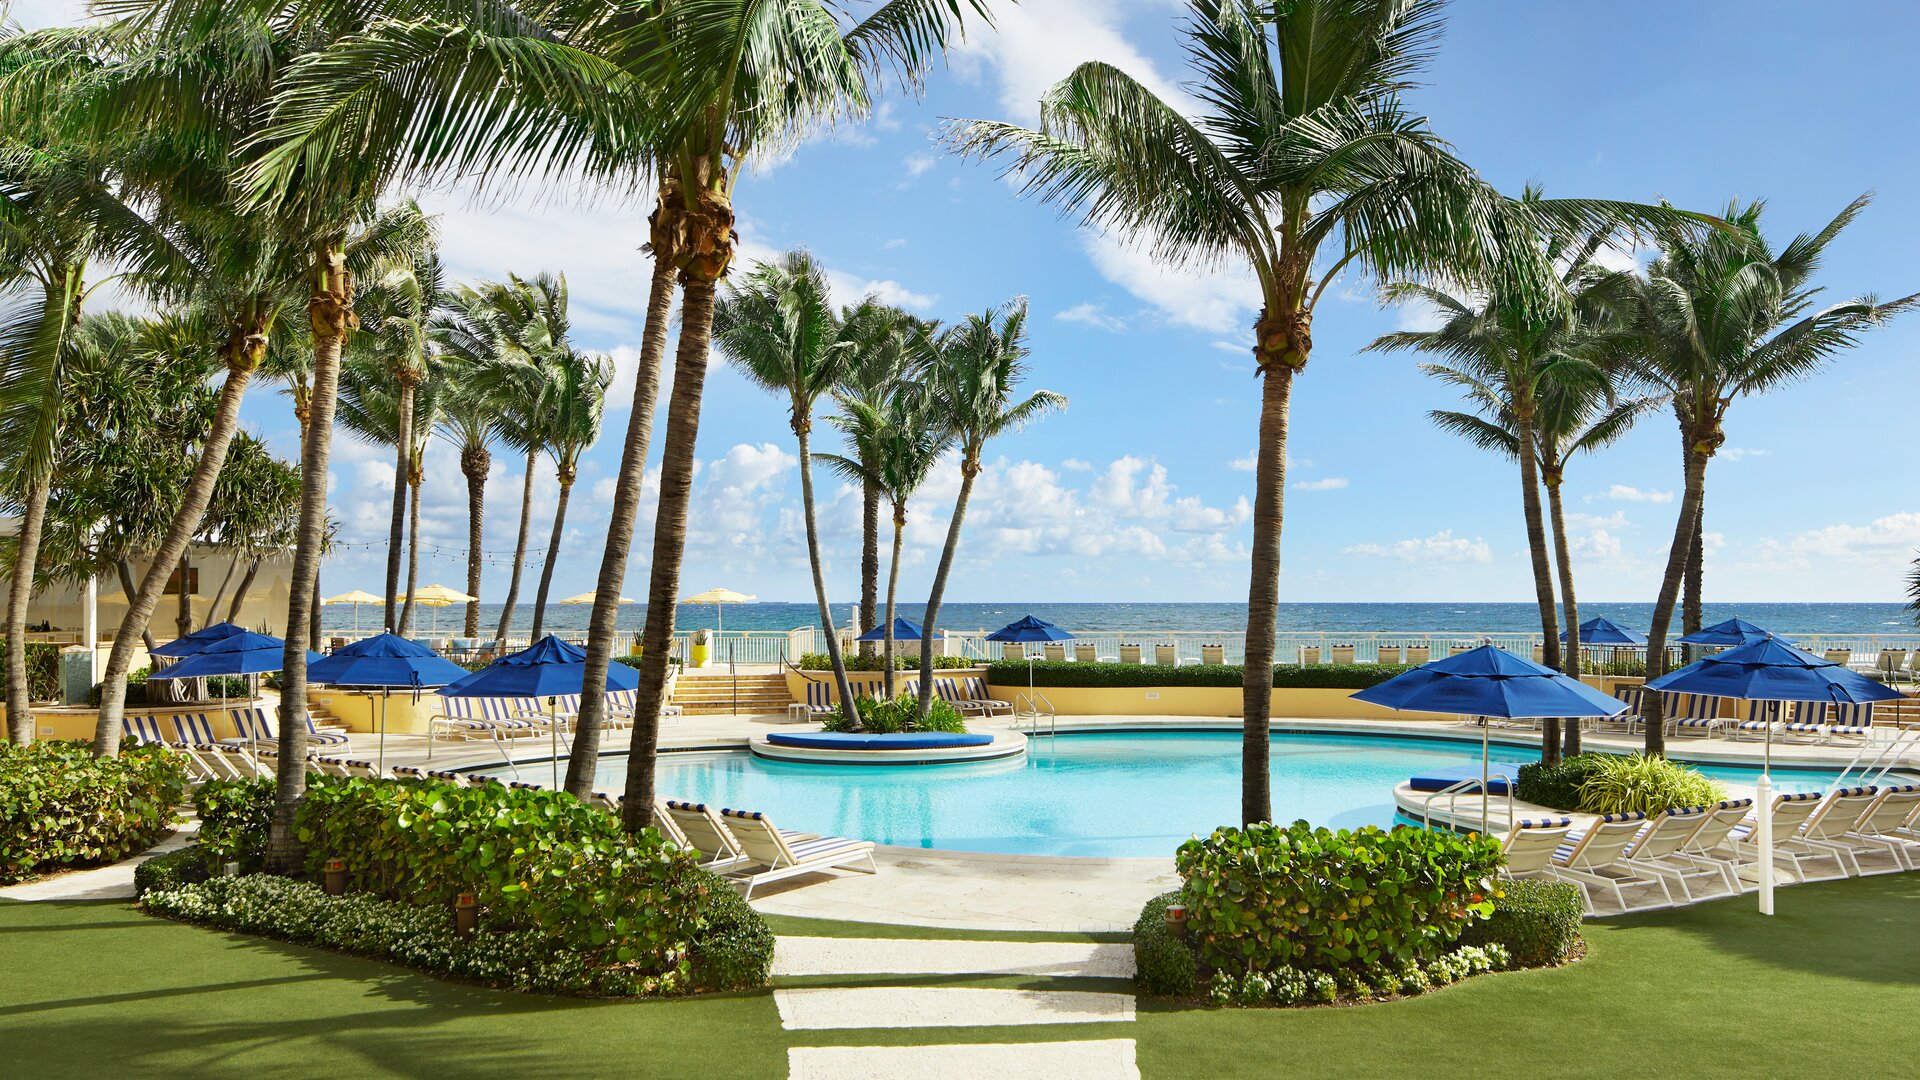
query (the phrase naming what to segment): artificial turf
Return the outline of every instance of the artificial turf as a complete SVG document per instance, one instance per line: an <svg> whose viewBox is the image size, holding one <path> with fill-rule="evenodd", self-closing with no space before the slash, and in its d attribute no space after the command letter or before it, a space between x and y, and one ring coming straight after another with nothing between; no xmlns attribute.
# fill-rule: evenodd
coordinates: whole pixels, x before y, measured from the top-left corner
<svg viewBox="0 0 1920 1080"><path fill-rule="evenodd" d="M116 902L0 903L0 1077L129 1076L514 1076L709 1078L785 1076L787 1046L1134 1038L1145 1077L1709 1077L1795 1076L1896 1068L1912 1044L1912 1018L1920 1015L1920 873L1796 887L1781 892L1775 919L1757 917L1751 897L1587 926L1588 957L1565 968L1487 976L1413 1000L1360 1007L1295 1010L1208 1010L1142 1000L1138 1023L997 1029L783 1032L767 992L654 1002L596 1002L517 995L450 984L382 964L148 918ZM782 919L781 934L889 934L882 928ZM920 985L1073 985L1063 980L908 980ZM1083 989L1119 989L1105 980Z"/></svg>

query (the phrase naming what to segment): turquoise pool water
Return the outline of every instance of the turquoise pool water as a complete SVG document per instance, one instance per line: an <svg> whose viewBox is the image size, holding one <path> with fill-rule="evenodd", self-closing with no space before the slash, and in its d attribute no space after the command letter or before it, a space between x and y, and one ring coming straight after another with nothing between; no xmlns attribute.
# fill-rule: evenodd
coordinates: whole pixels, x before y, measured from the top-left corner
<svg viewBox="0 0 1920 1080"><path fill-rule="evenodd" d="M1236 732L1144 732L1061 736L1034 740L1026 757L974 764L915 767L809 765L768 761L740 752L661 755L657 789L663 796L765 812L781 826L898 845L992 853L1115 857L1168 856L1186 838L1238 820L1240 735ZM1275 818L1338 827L1391 824L1395 811L1390 791L1410 776L1435 768L1478 768L1478 742L1287 734L1272 737L1271 767ZM1776 786L1782 791L1823 790L1830 776L1819 772L1775 769ZM617 791L624 783L625 757L604 761L597 786ZM1732 784L1751 785L1755 772L1747 769L1708 766L1702 771ZM1491 759L1516 765L1538 758L1534 752L1495 746Z"/></svg>

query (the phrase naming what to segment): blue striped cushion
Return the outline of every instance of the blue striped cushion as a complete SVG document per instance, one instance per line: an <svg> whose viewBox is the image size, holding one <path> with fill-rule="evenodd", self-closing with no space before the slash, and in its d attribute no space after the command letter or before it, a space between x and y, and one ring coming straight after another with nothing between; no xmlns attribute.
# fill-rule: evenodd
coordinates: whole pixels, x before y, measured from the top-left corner
<svg viewBox="0 0 1920 1080"><path fill-rule="evenodd" d="M670 808L697 813L704 813L708 808L703 804L669 799L667 804Z"/></svg>
<svg viewBox="0 0 1920 1080"><path fill-rule="evenodd" d="M1823 726L1816 723L1789 722L1783 725L1783 730L1788 732L1803 733L1818 733L1823 730Z"/></svg>
<svg viewBox="0 0 1920 1080"><path fill-rule="evenodd" d="M1515 822L1516 829L1565 827L1571 825L1571 818L1565 817L1557 818L1535 819L1521 819Z"/></svg>
<svg viewBox="0 0 1920 1080"><path fill-rule="evenodd" d="M1644 820L1647 816L1644 811L1628 812L1602 815L1599 820L1603 824L1620 822Z"/></svg>
<svg viewBox="0 0 1920 1080"><path fill-rule="evenodd" d="M758 821L765 820L765 815L761 812L753 812L736 810L728 808L724 808L720 811L723 816Z"/></svg>
<svg viewBox="0 0 1920 1080"><path fill-rule="evenodd" d="M1822 797L1817 793L1798 793L1777 796L1776 802L1783 803L1793 803L1815 801Z"/></svg>
<svg viewBox="0 0 1920 1080"><path fill-rule="evenodd" d="M836 851L855 849L865 847L863 842L837 837L822 837L818 839L789 845L790 849L797 858L803 859L822 856Z"/></svg>
<svg viewBox="0 0 1920 1080"><path fill-rule="evenodd" d="M1681 718L1674 721L1676 727L1691 728L1708 728L1718 725L1719 721L1714 719L1696 718Z"/></svg>
<svg viewBox="0 0 1920 1080"><path fill-rule="evenodd" d="M1876 793L1877 788L1870 786L1837 789L1831 793L1834 798L1870 795Z"/></svg>
<svg viewBox="0 0 1920 1080"><path fill-rule="evenodd" d="M1714 809L1719 810L1724 810L1739 809L1749 807L1753 804L1752 798L1741 798L1732 800L1723 800L1718 803Z"/></svg>

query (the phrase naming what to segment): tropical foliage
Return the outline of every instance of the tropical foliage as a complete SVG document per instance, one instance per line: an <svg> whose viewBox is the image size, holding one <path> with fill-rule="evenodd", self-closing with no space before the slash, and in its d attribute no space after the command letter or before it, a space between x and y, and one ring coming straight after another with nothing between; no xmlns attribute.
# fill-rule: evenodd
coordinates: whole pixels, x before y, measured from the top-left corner
<svg viewBox="0 0 1920 1080"><path fill-rule="evenodd" d="M187 774L177 755L161 748L131 747L116 758L96 758L83 742L43 741L28 745L0 744L0 883L11 883L39 873L116 861L150 846L172 827L187 788Z"/></svg>

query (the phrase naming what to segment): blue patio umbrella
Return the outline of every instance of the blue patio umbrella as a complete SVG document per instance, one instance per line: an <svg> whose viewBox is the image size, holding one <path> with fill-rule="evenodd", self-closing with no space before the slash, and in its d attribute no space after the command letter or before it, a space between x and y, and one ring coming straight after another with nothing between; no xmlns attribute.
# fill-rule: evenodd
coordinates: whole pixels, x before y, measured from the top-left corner
<svg viewBox="0 0 1920 1080"><path fill-rule="evenodd" d="M585 693L585 652L549 633L525 650L498 658L488 666L436 691L445 696L496 697L544 697L550 700L560 695ZM622 664L609 662L603 691L635 690L639 684L639 672ZM553 785L557 790L559 745L556 725L550 725L553 739Z"/></svg>
<svg viewBox="0 0 1920 1080"><path fill-rule="evenodd" d="M249 675L281 671L286 643L280 638L248 631L243 631L211 642L178 662L150 674L149 679L180 679L213 676ZM320 660L319 654L308 651L309 664Z"/></svg>
<svg viewBox="0 0 1920 1080"><path fill-rule="evenodd" d="M893 623L893 637L895 641L920 641L924 634L920 625L904 618L894 618ZM886 639L886 628L883 626L872 629L854 639L860 642L880 642Z"/></svg>
<svg viewBox="0 0 1920 1080"><path fill-rule="evenodd" d="M1731 647L1744 645L1774 637L1770 631L1745 620L1735 617L1678 638L1678 643L1686 644Z"/></svg>
<svg viewBox="0 0 1920 1080"><path fill-rule="evenodd" d="M412 689L417 694L421 688L448 684L464 678L470 673L466 669L443 658L429 648L391 633L382 634L356 641L309 665L308 678L310 682L341 686L376 687L382 690L377 764L384 774L384 738L386 731L387 698L393 687Z"/></svg>
<svg viewBox="0 0 1920 1080"><path fill-rule="evenodd" d="M150 655L172 658L179 658L195 654L214 642L246 632L244 628L230 622L221 622L204 627L153 649Z"/></svg>
<svg viewBox="0 0 1920 1080"><path fill-rule="evenodd" d="M1596 617L1579 625L1579 639L1582 644L1595 645L1644 645L1647 641L1646 636L1639 632L1619 625L1603 617ZM1567 632L1563 631L1561 637L1563 642L1567 640Z"/></svg>
<svg viewBox="0 0 1920 1080"><path fill-rule="evenodd" d="M1053 642L1073 639L1074 635L1054 625L1029 614L987 635L985 640L1008 643ZM1033 656L1025 654L1029 667L1029 706L1033 704Z"/></svg>
<svg viewBox="0 0 1920 1080"><path fill-rule="evenodd" d="M1626 709L1625 703L1554 670L1486 644L1465 652L1429 662L1392 679L1354 693L1354 699L1398 710L1452 713L1482 718L1576 718L1613 716ZM1489 766L1488 732L1482 723L1482 832L1487 831Z"/></svg>
<svg viewBox="0 0 1920 1080"><path fill-rule="evenodd" d="M1704 658L1645 684L1650 691L1694 694L1766 702L1866 703L1904 698L1902 694L1839 663L1812 654L1770 634L1747 644ZM1766 752L1756 791L1760 909L1763 914L1773 914L1773 896L1770 759L1772 724L1765 724Z"/></svg>

